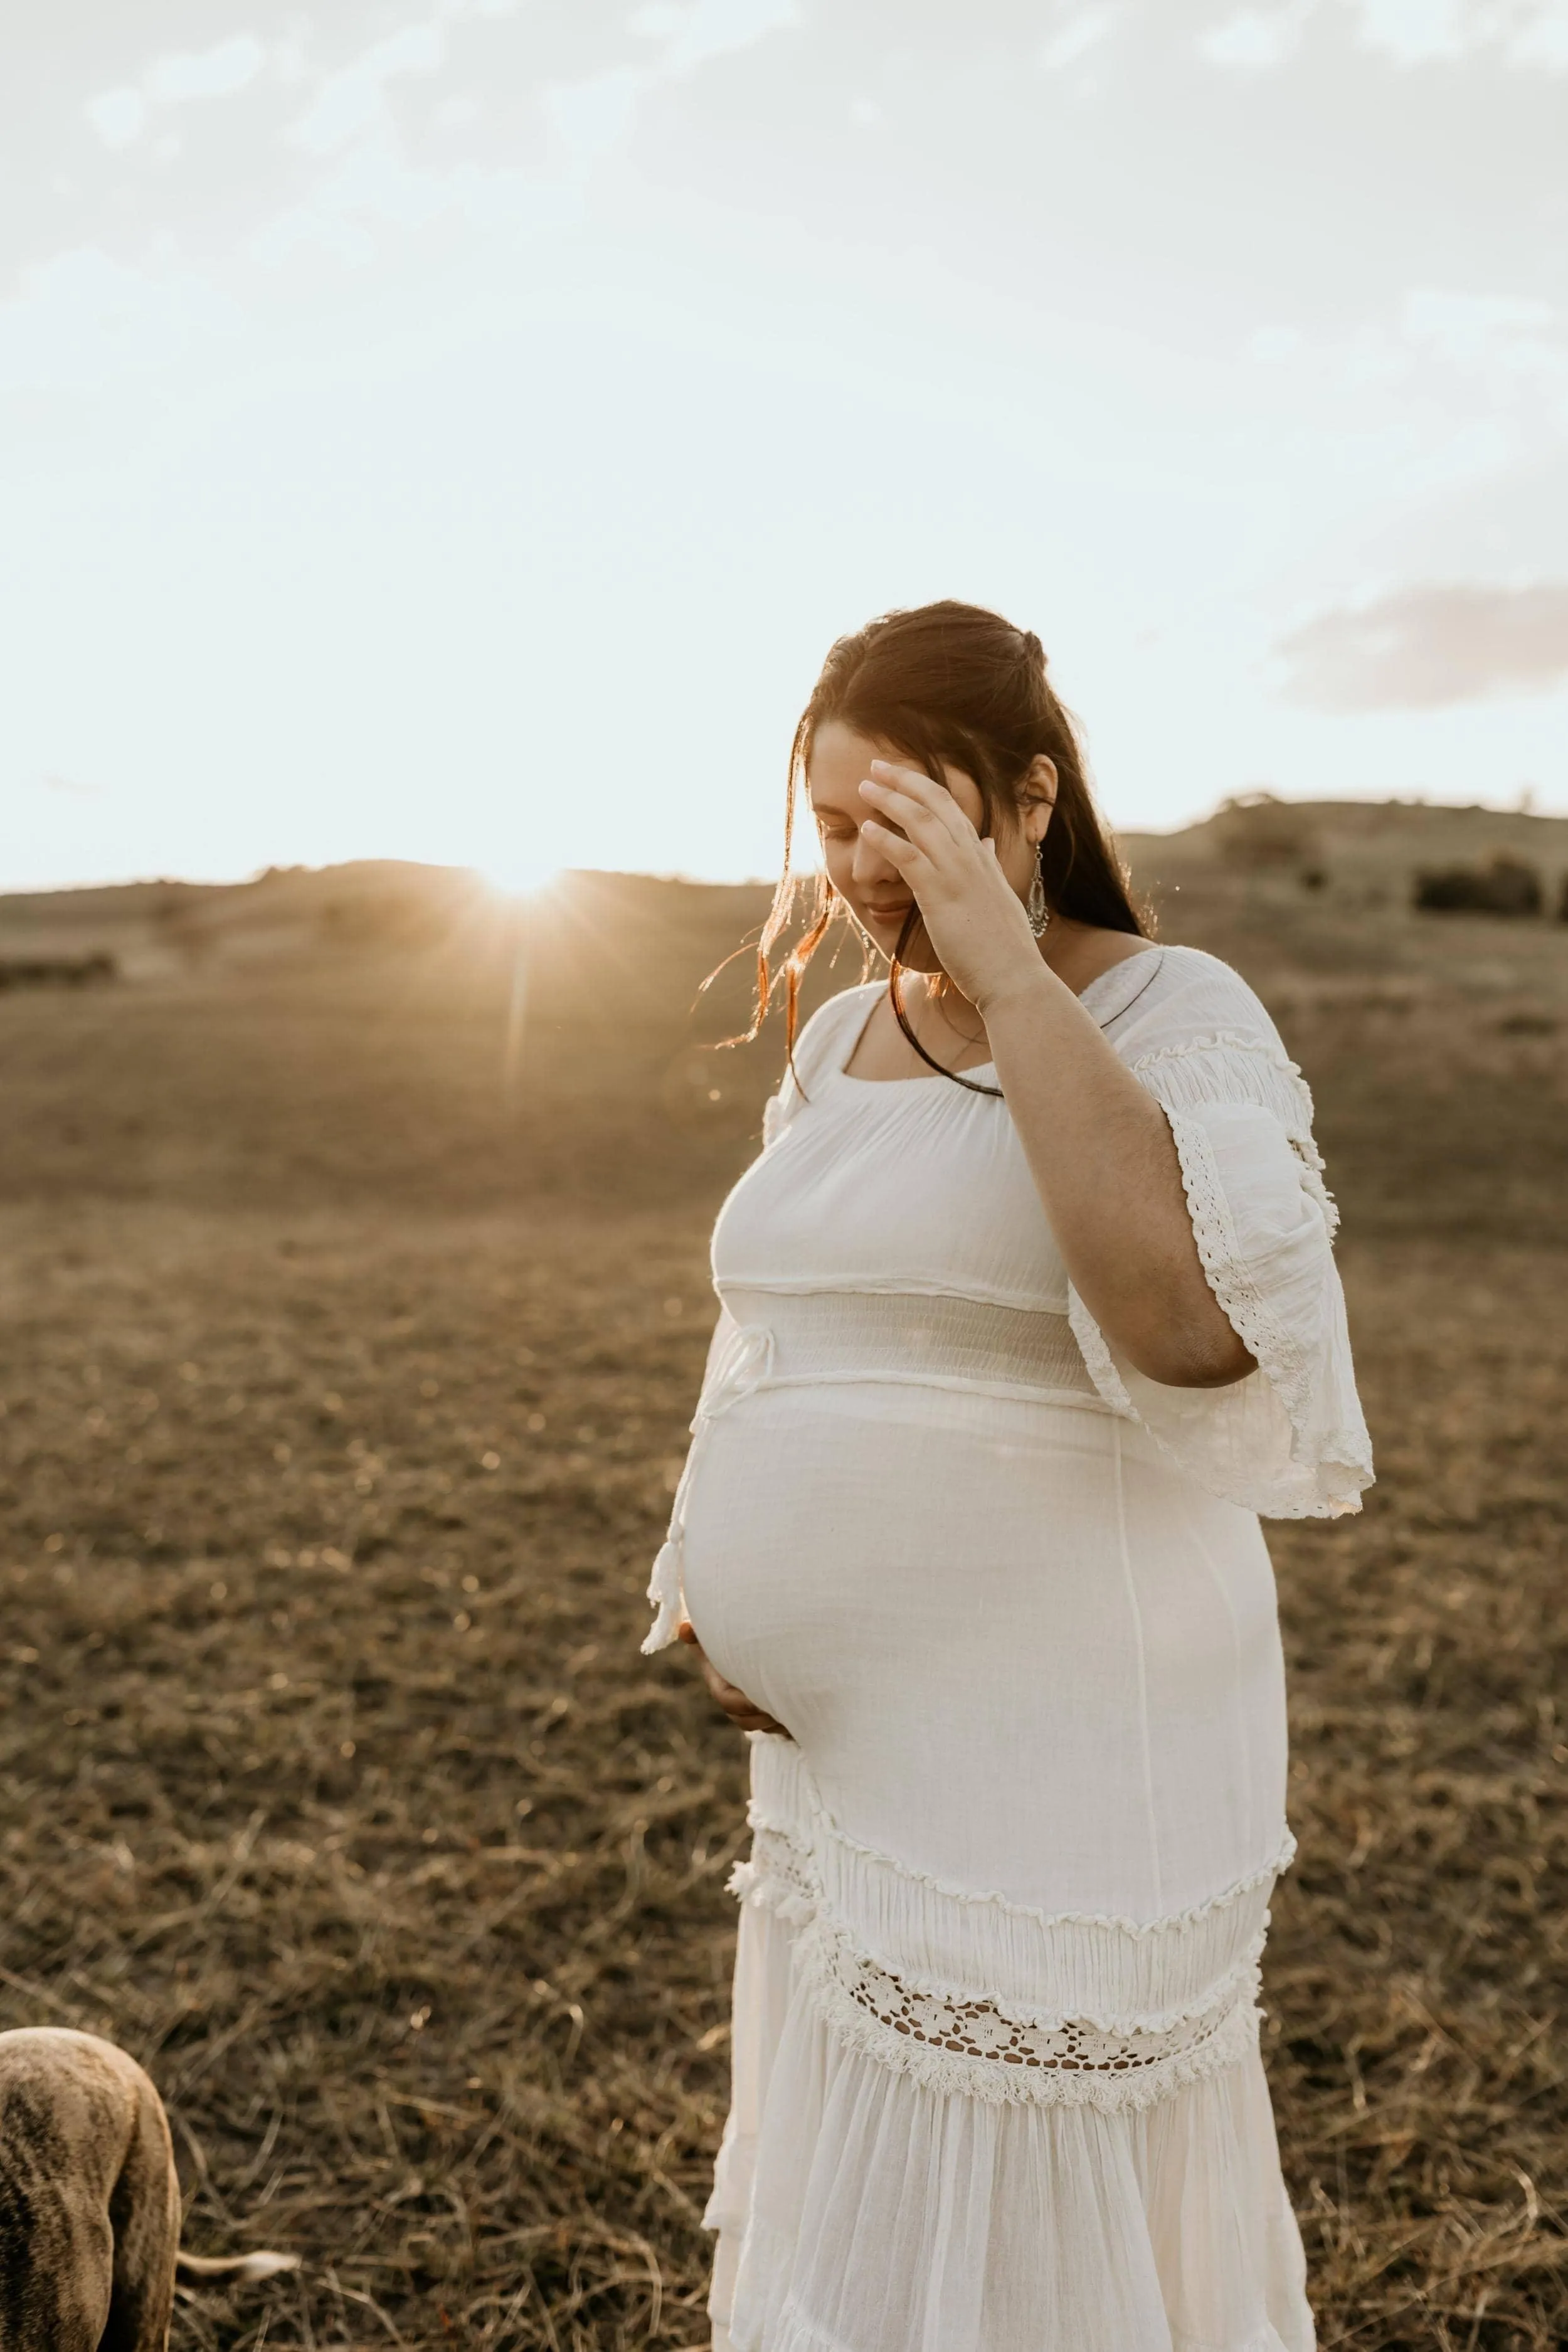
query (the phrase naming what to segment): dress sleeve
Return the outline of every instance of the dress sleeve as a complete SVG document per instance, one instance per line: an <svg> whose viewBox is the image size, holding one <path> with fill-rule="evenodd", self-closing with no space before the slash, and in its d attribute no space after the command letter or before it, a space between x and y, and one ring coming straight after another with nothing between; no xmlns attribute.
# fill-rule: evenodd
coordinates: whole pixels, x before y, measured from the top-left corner
<svg viewBox="0 0 1568 2352"><path fill-rule="evenodd" d="M853 987L833 997L815 1012L802 1028L778 1089L763 1106L763 1141L764 1151L777 1140L799 1109L850 1053L852 1040L868 1019L872 999L881 992L880 983Z"/></svg>
<svg viewBox="0 0 1568 2352"><path fill-rule="evenodd" d="M1074 1290L1068 1302L1072 1328L1102 1401L1141 1422L1162 1448L1210 1492L1268 1517L1332 1517L1355 1510L1373 1476L1370 1442L1356 1391L1343 1297L1331 1244L1338 1221L1311 1130L1311 1097L1259 1003L1238 977L1207 958L1193 959L1205 967L1197 988L1178 986L1164 1009L1155 1007L1118 1050L1165 1112L1173 1137L1197 1250L1211 1289L1258 1366L1245 1380L1217 1390L1163 1386L1137 1371L1099 1328ZM1193 1018L1200 1005L1210 1017L1205 1028Z"/></svg>

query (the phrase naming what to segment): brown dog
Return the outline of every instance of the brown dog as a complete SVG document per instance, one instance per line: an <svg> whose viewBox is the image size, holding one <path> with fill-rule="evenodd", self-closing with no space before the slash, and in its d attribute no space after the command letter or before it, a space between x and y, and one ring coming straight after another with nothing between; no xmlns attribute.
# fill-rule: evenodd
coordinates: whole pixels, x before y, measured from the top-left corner
<svg viewBox="0 0 1568 2352"><path fill-rule="evenodd" d="M181 2201L166 2116L150 2078L124 2052L98 2037L55 2028L0 2032L0 2352L165 2352L176 2274L205 2279L258 2278L298 2266L296 2256L262 2253L207 2261L179 2253Z"/></svg>

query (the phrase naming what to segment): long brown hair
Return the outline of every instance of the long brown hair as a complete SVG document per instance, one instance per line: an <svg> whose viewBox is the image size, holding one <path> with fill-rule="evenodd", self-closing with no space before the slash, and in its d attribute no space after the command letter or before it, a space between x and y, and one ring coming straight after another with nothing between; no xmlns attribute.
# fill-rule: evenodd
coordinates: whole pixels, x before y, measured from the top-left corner
<svg viewBox="0 0 1568 2352"><path fill-rule="evenodd" d="M1142 937L1150 936L1150 924L1131 900L1125 874L1099 817L1072 719L1051 688L1040 639L982 608L950 600L880 616L834 644L795 731L789 761L783 874L758 944L754 1037L780 985L784 998L786 1056L792 1067L802 975L841 906L824 872L818 875L808 928L774 972L771 955L794 916L800 881L792 862L795 814L818 729L831 720L895 748L938 782L945 763L972 778L983 799L982 834L1016 822L1023 782L1034 759L1043 753L1055 763L1058 781L1055 809L1038 856L1047 906L1066 919ZM889 996L900 1027L922 1060L970 1090L994 1093L939 1065L912 1034L899 991L901 960L920 922L918 907L908 917L890 961Z"/></svg>

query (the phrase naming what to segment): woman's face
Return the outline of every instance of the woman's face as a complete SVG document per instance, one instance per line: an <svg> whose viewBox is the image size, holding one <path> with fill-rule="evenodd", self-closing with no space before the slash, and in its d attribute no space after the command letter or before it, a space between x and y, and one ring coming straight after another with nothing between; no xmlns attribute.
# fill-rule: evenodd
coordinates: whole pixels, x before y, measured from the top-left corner
<svg viewBox="0 0 1568 2352"><path fill-rule="evenodd" d="M858 790L874 759L912 766L909 754L884 741L862 736L839 720L828 720L817 728L806 772L806 788L830 883L879 948L890 958L914 899L908 884L862 828L876 813ZM994 826L998 864L1020 898L1026 898L1034 874L1038 845L1048 824L1056 778L1051 761L1042 759L1035 762L1018 814ZM942 780L956 803L979 829L984 822L984 801L978 786L967 773L944 763ZM917 929L905 953L909 967L919 971L941 969L921 929Z"/></svg>

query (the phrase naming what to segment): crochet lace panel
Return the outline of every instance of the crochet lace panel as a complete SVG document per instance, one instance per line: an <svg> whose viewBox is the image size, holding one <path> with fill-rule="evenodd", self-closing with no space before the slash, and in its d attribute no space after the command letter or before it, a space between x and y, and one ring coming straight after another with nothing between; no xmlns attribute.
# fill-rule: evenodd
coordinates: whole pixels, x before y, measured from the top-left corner
<svg viewBox="0 0 1568 2352"><path fill-rule="evenodd" d="M737 1867L730 1884L742 1899L772 1910L795 1928L795 1959L826 2025L840 2043L937 2091L998 2102L1085 2105L1106 2110L1149 2106L1188 2084L1232 2065L1256 2042L1259 1938L1204 2000L1179 2017L1115 2024L1040 2014L1031 2018L951 1990L910 1982L856 1946L826 1908L810 1854L779 1831L757 1830L751 1861Z"/></svg>

